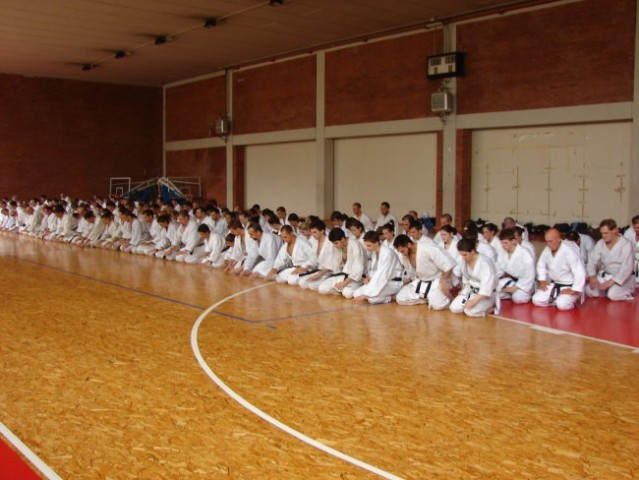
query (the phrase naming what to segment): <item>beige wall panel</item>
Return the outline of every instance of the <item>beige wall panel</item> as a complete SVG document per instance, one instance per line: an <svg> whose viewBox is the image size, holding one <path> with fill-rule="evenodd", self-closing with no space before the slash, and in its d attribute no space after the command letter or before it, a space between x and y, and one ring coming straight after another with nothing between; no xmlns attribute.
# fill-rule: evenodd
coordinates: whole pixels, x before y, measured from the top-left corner
<svg viewBox="0 0 639 480"><path fill-rule="evenodd" d="M315 142L298 142L268 145L255 145L246 147L246 203L248 207L256 203L274 210L281 205L285 206L289 213L294 212L299 215L304 216L315 213L316 182L312 174L315 170Z"/></svg>
<svg viewBox="0 0 639 480"><path fill-rule="evenodd" d="M419 214L426 213L434 216L436 197L436 169L437 139L435 134L411 134L405 135L341 139L335 141L335 208L350 215L352 203L357 201L361 203L365 212L375 221L379 215L379 204L383 201L389 201L392 211L398 219L410 210L416 210Z"/></svg>
<svg viewBox="0 0 639 480"><path fill-rule="evenodd" d="M472 200L472 216L499 222L506 216L515 216L519 221L548 224L581 221L597 225L602 218L611 217L624 225L629 218L627 192L629 174L630 138L630 123L612 123L553 127L484 131L475 132L474 137Z"/></svg>

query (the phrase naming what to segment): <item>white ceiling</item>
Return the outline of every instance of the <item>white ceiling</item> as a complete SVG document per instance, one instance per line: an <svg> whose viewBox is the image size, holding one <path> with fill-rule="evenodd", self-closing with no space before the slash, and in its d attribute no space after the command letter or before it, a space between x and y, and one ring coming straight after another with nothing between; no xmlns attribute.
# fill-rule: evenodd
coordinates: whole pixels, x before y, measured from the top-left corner
<svg viewBox="0 0 639 480"><path fill-rule="evenodd" d="M0 72L37 76L76 79L102 82L157 86L292 52L301 52L343 41L424 24L434 19L445 19L493 8L540 2L534 0L284 0L281 6L270 6L268 0L0 0ZM175 36L174 41L156 46L153 40L160 35ZM219 19L217 27L209 28L202 27L207 18ZM119 50L128 51L133 55L115 60L114 53ZM89 71L81 70L84 64L98 65Z"/></svg>

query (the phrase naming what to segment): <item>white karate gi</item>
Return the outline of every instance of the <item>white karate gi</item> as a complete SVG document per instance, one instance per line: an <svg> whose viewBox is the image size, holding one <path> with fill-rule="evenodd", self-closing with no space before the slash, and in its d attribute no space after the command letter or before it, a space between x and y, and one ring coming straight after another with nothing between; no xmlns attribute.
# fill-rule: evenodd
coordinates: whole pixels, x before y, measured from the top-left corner
<svg viewBox="0 0 639 480"><path fill-rule="evenodd" d="M184 262L188 256L194 256L195 260L191 263L196 263L202 260L205 254L203 243L199 235L197 221L192 218L190 218L186 226L181 225L178 230L179 236L179 247L175 254L174 259L179 262ZM165 258L171 259L172 255L170 255ZM185 252L178 253L183 250Z"/></svg>
<svg viewBox="0 0 639 480"><path fill-rule="evenodd" d="M272 269L281 245L281 238L267 231L263 231L257 246L257 250L252 251L247 257L243 267L244 272L258 273L261 277L265 277Z"/></svg>
<svg viewBox="0 0 639 480"><path fill-rule="evenodd" d="M536 271L534 260L529 251L520 245L515 245L515 250L509 255L503 248L498 258L499 268L503 276L499 279L498 288L498 294L501 299L512 299L514 303L519 304L529 302L534 292ZM516 286L517 290L512 293L503 292L502 289L508 287Z"/></svg>
<svg viewBox="0 0 639 480"><path fill-rule="evenodd" d="M378 218L374 229L377 230L392 221L394 224L394 234L397 235L399 231L399 225L396 218L390 213L386 214L388 215L380 215Z"/></svg>
<svg viewBox="0 0 639 480"><path fill-rule="evenodd" d="M422 237L420 241L416 242L416 253L414 275L414 280L403 287L397 295L397 303L401 305L414 305L428 303L430 309L441 310L449 307L451 299L442 292L440 285L442 273L455 270L456 262L445 250L426 237Z"/></svg>
<svg viewBox="0 0 639 480"><path fill-rule="evenodd" d="M293 246L292 254L289 255L288 248L288 244L283 244L280 248L278 255L274 263L273 268L277 271L276 280L277 283L288 283L294 269L303 265L309 260L312 254L312 247L310 242L303 236L296 236L296 240Z"/></svg>
<svg viewBox="0 0 639 480"><path fill-rule="evenodd" d="M205 264L215 268L223 267L225 260L223 253L222 253L225 246L225 241L223 237L215 232L211 232L208 239L204 242L205 257L201 260L201 264ZM188 257L185 261L187 263L192 263L192 257Z"/></svg>
<svg viewBox="0 0 639 480"><path fill-rule="evenodd" d="M346 259L341 272L332 274L321 283L318 288L318 292L322 294L338 294L343 293L343 289L337 290L335 286L349 277L350 281L347 286L353 291L361 286L363 277L367 269L367 251L363 244L358 240L354 238L349 238L347 246Z"/></svg>
<svg viewBox="0 0 639 480"><path fill-rule="evenodd" d="M634 265L634 246L624 237L619 235L614 246L610 250L602 238L598 241L590 255L590 260L587 266L588 277L596 276L597 281L601 283L612 279L615 283L605 291L594 289L587 285L585 290L588 297L594 297L606 296L612 301L625 300L632 300L635 288Z"/></svg>
<svg viewBox="0 0 639 480"><path fill-rule="evenodd" d="M639 287L639 235L637 235L631 223L627 230L626 230L623 237L630 241L635 248L635 257L634 266L636 287Z"/></svg>
<svg viewBox="0 0 639 480"><path fill-rule="evenodd" d="M369 216L364 213L361 213L359 217L358 216L354 216L357 220L361 222L364 228L364 232L366 232L374 229L374 225L372 221Z"/></svg>
<svg viewBox="0 0 639 480"><path fill-rule="evenodd" d="M546 307L554 305L560 310L568 310L572 309L584 290L586 278L586 272L580 252L577 246L571 242L563 240L553 256L549 247L545 247L537 263L537 280L549 282L548 288L544 291L538 289L532 297L533 304ZM569 295L561 292L569 287L575 294Z"/></svg>
<svg viewBox="0 0 639 480"><path fill-rule="evenodd" d="M340 251L336 249L325 235L320 250L319 244L315 239L310 259L302 266L310 273L299 275L291 275L289 278L289 285L298 285L302 288L306 289L317 290L322 281L332 273L338 273L342 267L342 257ZM312 277L322 270L328 271L315 280L311 280Z"/></svg>
<svg viewBox="0 0 639 480"><path fill-rule="evenodd" d="M495 266L491 259L477 252L475 264L471 271L467 262L463 261L461 269L463 286L459 294L450 304L449 310L454 313L464 313L469 316L474 317L484 317L495 304L495 289L498 281ZM467 301L475 297L477 294L486 297L481 300L472 308L466 308Z"/></svg>
<svg viewBox="0 0 639 480"><path fill-rule="evenodd" d="M356 297L365 296L370 304L390 303L393 295L396 295L400 290L402 286L402 274L403 268L396 251L384 245L380 245L379 252L373 253L373 261L368 282L353 291L352 297ZM352 298L347 285L342 294L347 298Z"/></svg>
<svg viewBox="0 0 639 480"><path fill-rule="evenodd" d="M595 247L595 243L592 237L588 235L579 233L580 241L580 246L579 244L580 252L583 261L586 266L588 265L590 256L592 252Z"/></svg>

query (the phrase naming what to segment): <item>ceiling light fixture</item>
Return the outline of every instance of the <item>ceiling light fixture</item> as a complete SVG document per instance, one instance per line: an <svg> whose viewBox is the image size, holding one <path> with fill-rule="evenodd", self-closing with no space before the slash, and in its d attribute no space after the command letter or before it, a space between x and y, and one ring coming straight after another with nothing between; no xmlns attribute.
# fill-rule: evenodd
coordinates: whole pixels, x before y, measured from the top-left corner
<svg viewBox="0 0 639 480"><path fill-rule="evenodd" d="M89 71L96 68L98 66L95 64L83 64L81 68L83 72L84 71Z"/></svg>
<svg viewBox="0 0 639 480"><path fill-rule="evenodd" d="M281 6L283 4L283 0L269 0L269 5L272 6Z"/></svg>
<svg viewBox="0 0 639 480"><path fill-rule="evenodd" d="M119 50L114 53L114 58L119 59L121 59L132 55L132 52L130 51L123 50Z"/></svg>
<svg viewBox="0 0 639 480"><path fill-rule="evenodd" d="M166 35L160 35L156 37L155 36L154 44L157 45L163 45L163 44L171 42L174 38L170 36Z"/></svg>
<svg viewBox="0 0 639 480"><path fill-rule="evenodd" d="M210 28L215 27L218 23L216 18L210 18L205 21L204 26L206 28Z"/></svg>

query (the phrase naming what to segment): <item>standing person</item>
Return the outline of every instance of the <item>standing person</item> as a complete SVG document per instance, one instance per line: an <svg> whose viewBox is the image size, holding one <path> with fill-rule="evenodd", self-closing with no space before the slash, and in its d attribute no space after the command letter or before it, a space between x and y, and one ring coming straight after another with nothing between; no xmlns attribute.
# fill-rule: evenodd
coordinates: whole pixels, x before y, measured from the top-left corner
<svg viewBox="0 0 639 480"><path fill-rule="evenodd" d="M369 231L374 229L373 223L369 216L363 213L361 204L358 201L352 204L353 218L357 219L363 226L364 232Z"/></svg>
<svg viewBox="0 0 639 480"><path fill-rule="evenodd" d="M472 317L483 317L493 309L495 304L495 289L497 285L497 278L495 266L492 260L477 251L477 241L469 238L464 238L458 242L457 247L463 260L461 269L463 286L460 292L450 305L449 310L454 313L463 313Z"/></svg>
<svg viewBox="0 0 639 480"><path fill-rule="evenodd" d="M504 229L498 234L502 245L502 250L498 253L499 271L503 272L499 280L498 289L498 294L501 299L512 299L513 303L519 304L529 302L534 291L535 283L535 262L529 251L517 243L514 229Z"/></svg>
<svg viewBox="0 0 639 480"><path fill-rule="evenodd" d="M341 272L332 274L322 282L318 288L319 293L324 294L341 294L347 286L353 291L362 285L362 281L367 269L367 253L364 244L355 238L347 236L343 229L339 228L333 228L329 233L328 239L341 254L343 267Z"/></svg>
<svg viewBox="0 0 639 480"><path fill-rule="evenodd" d="M397 220L394 215L390 211L390 204L385 201L380 204L380 215L375 225L374 230L378 232L380 228L389 223L392 222L394 229L394 235L397 235L399 226Z"/></svg>
<svg viewBox="0 0 639 480"><path fill-rule="evenodd" d="M397 295L397 303L401 305L407 305L428 304L432 310L442 310L449 307L451 300L450 292L452 273L456 262L440 247L433 242L413 241L407 235L399 234L394 241L394 247L402 255L407 258L414 271L415 279L410 283L404 286Z"/></svg>
<svg viewBox="0 0 639 480"><path fill-rule="evenodd" d="M631 300L634 295L635 281L634 274L634 246L620 234L615 221L611 219L604 219L598 227L602 237L596 244L592 252L587 266L588 278L588 283L586 287L586 294L590 297L596 297L605 296L614 301L623 300Z"/></svg>
<svg viewBox="0 0 639 480"><path fill-rule="evenodd" d="M347 298L353 298L357 301L366 301L372 304L390 303L392 299L400 290L402 286L402 266L397 254L392 248L382 244L378 233L374 231L370 231L365 234L364 239L366 250L372 253L372 266L368 277L363 281L363 285L355 290L346 286L343 291L343 295Z"/></svg>
<svg viewBox="0 0 639 480"><path fill-rule="evenodd" d="M533 304L544 307L555 306L560 310L570 310L574 308L575 304L580 298L585 287L586 273L578 248L570 242L562 240L560 231L552 227L545 234L546 245L537 263L537 278L540 286L532 298Z"/></svg>

